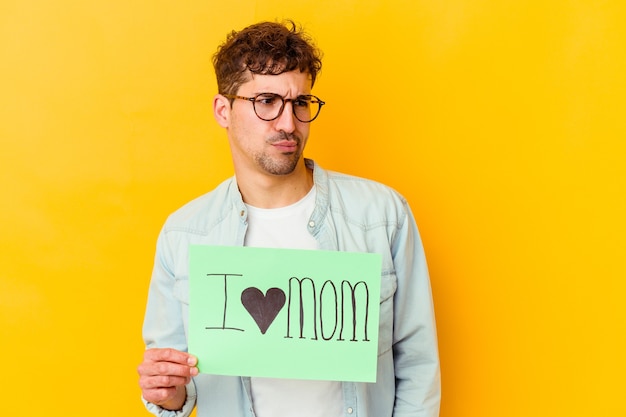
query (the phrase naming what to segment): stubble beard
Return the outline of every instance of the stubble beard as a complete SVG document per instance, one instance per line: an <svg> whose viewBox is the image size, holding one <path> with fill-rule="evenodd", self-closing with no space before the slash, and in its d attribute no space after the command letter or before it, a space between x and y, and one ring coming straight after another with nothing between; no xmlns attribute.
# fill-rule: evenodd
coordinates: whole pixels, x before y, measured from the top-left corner
<svg viewBox="0 0 626 417"><path fill-rule="evenodd" d="M301 141L299 137L289 135L288 139L294 140L297 144L297 151L293 152L285 153L278 157L273 157L265 153L263 153L256 155L255 159L259 167L266 172L273 175L287 175L293 173L295 170L302 154ZM286 139L282 136L279 138L272 139L268 141L270 143Z"/></svg>
<svg viewBox="0 0 626 417"><path fill-rule="evenodd" d="M257 155L256 160L257 164L266 172L273 175L286 175L291 174L295 170L301 155L301 151L283 154L280 159L271 157L266 154Z"/></svg>

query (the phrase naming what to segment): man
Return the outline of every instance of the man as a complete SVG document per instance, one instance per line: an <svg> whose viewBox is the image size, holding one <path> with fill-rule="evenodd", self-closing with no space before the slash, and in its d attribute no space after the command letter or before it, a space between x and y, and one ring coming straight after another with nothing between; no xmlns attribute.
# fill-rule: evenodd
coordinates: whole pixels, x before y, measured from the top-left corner
<svg viewBox="0 0 626 417"><path fill-rule="evenodd" d="M303 157L311 122L318 116L324 102L310 93L321 67L320 52L292 21L285 24L267 23L256 24L229 35L214 57L219 92L213 100L214 117L227 133L236 175L207 194L189 203L168 218L159 237L144 326L144 337L147 348L138 369L143 398L148 409L158 416L188 416L197 404L197 417L323 417L357 416L370 417L438 416L440 400L439 360L429 278L420 238L407 202L393 190L379 183L324 170L312 161ZM377 383L364 383L219 376L198 373L196 357L187 352L188 248L190 244L237 245L379 253L382 257Z"/></svg>

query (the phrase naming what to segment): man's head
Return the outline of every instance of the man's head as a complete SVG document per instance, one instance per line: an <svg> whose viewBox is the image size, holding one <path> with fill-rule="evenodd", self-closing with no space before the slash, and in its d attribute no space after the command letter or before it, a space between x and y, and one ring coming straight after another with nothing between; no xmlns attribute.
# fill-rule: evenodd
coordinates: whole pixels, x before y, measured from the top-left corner
<svg viewBox="0 0 626 417"><path fill-rule="evenodd" d="M251 74L270 75L276 75L286 72L298 70L309 75L312 87L321 68L321 53L314 45L309 37L290 20L283 24L270 22L263 22L252 25L238 32L234 31L229 34L226 40L219 48L213 59L218 86L218 93L224 95L237 93L241 85L250 80Z"/></svg>
<svg viewBox="0 0 626 417"><path fill-rule="evenodd" d="M219 92L214 98L213 109L216 120L220 126L226 129L236 174L240 181L245 182L260 176L274 180L307 180L309 174L303 160L303 153L310 131L310 122L317 117L324 102L310 93L321 66L320 52L292 21L285 24L266 22L252 25L238 32L231 32L214 57Z"/></svg>

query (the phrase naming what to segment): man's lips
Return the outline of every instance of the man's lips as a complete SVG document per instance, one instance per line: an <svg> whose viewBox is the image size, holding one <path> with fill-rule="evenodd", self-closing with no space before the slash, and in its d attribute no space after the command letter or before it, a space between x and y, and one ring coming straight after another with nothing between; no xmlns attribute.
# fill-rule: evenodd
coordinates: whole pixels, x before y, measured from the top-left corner
<svg viewBox="0 0 626 417"><path fill-rule="evenodd" d="M284 140L283 140L272 143L272 144L278 151L285 152L295 152L297 149L298 145L297 141Z"/></svg>

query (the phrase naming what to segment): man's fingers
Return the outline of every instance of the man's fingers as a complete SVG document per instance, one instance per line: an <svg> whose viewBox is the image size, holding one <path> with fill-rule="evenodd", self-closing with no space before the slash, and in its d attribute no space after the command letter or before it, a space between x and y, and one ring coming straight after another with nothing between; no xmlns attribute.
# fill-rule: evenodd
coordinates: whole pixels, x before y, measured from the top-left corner
<svg viewBox="0 0 626 417"><path fill-rule="evenodd" d="M138 372L140 375L151 376L158 376L162 375L169 376L181 376L185 377L192 376L196 376L198 372L197 368L169 362L144 362L138 366Z"/></svg>
<svg viewBox="0 0 626 417"><path fill-rule="evenodd" d="M175 349L165 348L154 348L145 350L143 361L137 368L140 377L139 383L143 396L146 400L155 404L167 405L177 408L181 407L185 396L185 385L191 381L191 378L198 374L197 359L192 355Z"/></svg>
<svg viewBox="0 0 626 417"><path fill-rule="evenodd" d="M177 363L167 362L159 362L145 361L137 367L139 375L144 376L167 376L190 377L196 376L198 373L198 369L185 364L183 365Z"/></svg>
<svg viewBox="0 0 626 417"><path fill-rule="evenodd" d="M154 395L161 395L164 393L163 388L167 388L186 385L190 379L198 374L198 368L195 367L197 360L193 355L173 349L149 349L144 352L144 359L137 369L140 379L140 385L143 390L157 390L161 394L151 394Z"/></svg>
<svg viewBox="0 0 626 417"><path fill-rule="evenodd" d="M175 349L167 348L153 348L145 350L144 355L144 361L163 362L169 362L188 365L189 366L195 366L197 363L197 358L196 358L188 353L180 351Z"/></svg>
<svg viewBox="0 0 626 417"><path fill-rule="evenodd" d="M168 388L185 385L191 381L190 377L179 376L165 375L160 375L156 376L144 376L140 377L140 385L142 389L147 390L151 390L163 388Z"/></svg>
<svg viewBox="0 0 626 417"><path fill-rule="evenodd" d="M154 389L147 389L142 391L142 395L144 399L152 403L157 404L161 404L166 401L172 398L176 393L176 388L158 388Z"/></svg>

